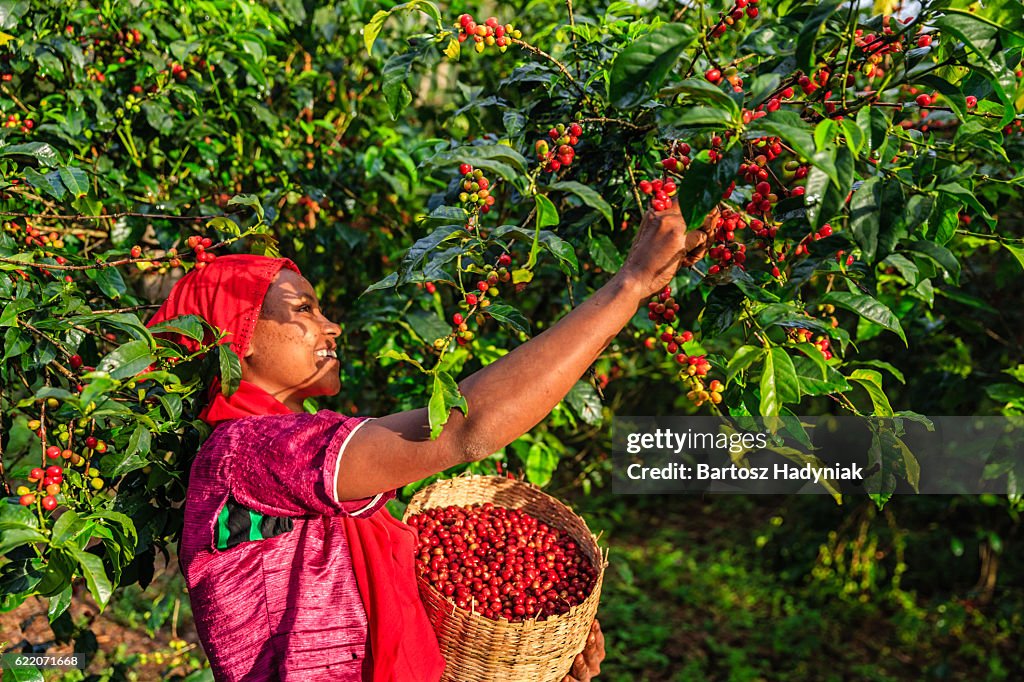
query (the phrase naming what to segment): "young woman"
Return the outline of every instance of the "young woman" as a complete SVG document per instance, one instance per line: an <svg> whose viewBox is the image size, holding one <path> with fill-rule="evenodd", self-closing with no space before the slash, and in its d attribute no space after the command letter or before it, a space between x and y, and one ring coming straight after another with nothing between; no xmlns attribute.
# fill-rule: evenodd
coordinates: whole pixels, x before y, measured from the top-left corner
<svg viewBox="0 0 1024 682"><path fill-rule="evenodd" d="M679 267L693 265L704 253L705 232L688 232L677 205L645 217L625 264L610 281L550 329L462 381L460 388L468 403L468 415L455 410L438 438L431 441L426 408L371 419L346 417L326 410L310 415L301 409L305 397L336 394L341 389L335 344L341 328L322 314L313 289L290 260L248 256L224 256L181 279L150 324L193 313L228 333L225 339L242 360L241 387L228 398L217 390L201 417L216 428L198 453L191 471L180 557L199 635L217 680L434 682L445 666L417 592L414 567L415 532L382 509L397 488L453 466L486 458L537 424L561 400L647 297L665 287ZM584 652L577 656L566 680L586 681L598 673L604 654L604 638L596 620ZM196 348L193 340L177 335L176 342Z"/></svg>

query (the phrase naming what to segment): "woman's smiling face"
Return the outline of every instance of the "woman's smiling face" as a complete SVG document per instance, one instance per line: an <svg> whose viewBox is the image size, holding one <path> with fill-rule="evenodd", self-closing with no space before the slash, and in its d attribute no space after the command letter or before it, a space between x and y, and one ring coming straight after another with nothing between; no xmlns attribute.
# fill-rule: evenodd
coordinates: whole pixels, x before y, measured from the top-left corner
<svg viewBox="0 0 1024 682"><path fill-rule="evenodd" d="M294 411L301 411L304 398L320 395L333 395L340 391L339 363L336 356L336 340L341 331L339 326L325 317L319 307L315 292L307 280L290 269L282 269L270 285L247 351L242 360L242 378L262 388Z"/></svg>

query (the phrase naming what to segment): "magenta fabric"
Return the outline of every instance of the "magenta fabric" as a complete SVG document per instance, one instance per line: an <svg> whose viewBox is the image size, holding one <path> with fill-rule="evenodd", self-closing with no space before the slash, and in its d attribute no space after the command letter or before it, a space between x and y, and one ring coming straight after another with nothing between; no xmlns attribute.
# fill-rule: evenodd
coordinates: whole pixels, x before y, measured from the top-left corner
<svg viewBox="0 0 1024 682"><path fill-rule="evenodd" d="M221 423L201 448L191 469L180 556L196 624L217 681L358 682L370 679L367 639L368 621L357 584L345 528L346 517L369 518L393 496L393 492L370 499L340 503L335 500L335 476L344 443L363 420L324 410L314 415L302 413L248 417ZM290 518L294 528L275 537L245 542L224 551L215 550L216 517L230 498L260 514Z"/></svg>

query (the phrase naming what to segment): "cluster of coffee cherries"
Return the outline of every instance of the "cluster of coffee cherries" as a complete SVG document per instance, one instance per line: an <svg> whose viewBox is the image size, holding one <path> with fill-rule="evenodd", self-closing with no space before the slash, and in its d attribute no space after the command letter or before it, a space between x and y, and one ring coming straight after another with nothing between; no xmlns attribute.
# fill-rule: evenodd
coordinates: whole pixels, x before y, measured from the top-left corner
<svg viewBox="0 0 1024 682"><path fill-rule="evenodd" d="M453 333L459 345L465 345L473 339L475 335L468 327L469 318L478 310L483 310L491 305L491 299L499 295L500 291L498 287L499 283L508 283L511 279L509 268L512 263L511 254L503 253L498 257L496 265L486 264L484 268L485 277L476 282L475 290L465 293L461 305L467 310L466 314L459 312L452 314ZM441 350L447 343L446 338L439 338L434 341L435 348ZM436 292L436 285L429 281L425 286L428 293L432 294ZM476 314L476 324L483 324L485 320L482 314Z"/></svg>
<svg viewBox="0 0 1024 682"><path fill-rule="evenodd" d="M522 33L510 24L502 24L494 17L489 17L483 24L478 24L470 14L461 14L455 26L459 31L458 39L461 44L471 37L475 44L474 49L481 54L488 46L496 46L501 53L505 52L513 39L521 39Z"/></svg>
<svg viewBox="0 0 1024 682"><path fill-rule="evenodd" d="M709 32L708 39L713 40L723 36L729 28L740 23L745 16L754 19L759 15L758 5L760 0L735 0L733 6L728 10L722 13L718 21L715 25Z"/></svg>
<svg viewBox="0 0 1024 682"><path fill-rule="evenodd" d="M35 126L35 121L31 118L22 118L20 113L15 112L7 115L3 122L3 128L17 128L22 134L28 134Z"/></svg>
<svg viewBox="0 0 1024 682"><path fill-rule="evenodd" d="M30 483L37 483L35 492L26 486L19 486L16 491L21 505L26 506L34 505L38 500L44 509L48 511L55 509L58 503L57 496L62 492L64 480L63 475L63 468L59 465L49 465L46 469L35 468L30 471L28 479ZM59 457L60 449L57 449Z"/></svg>
<svg viewBox="0 0 1024 682"><path fill-rule="evenodd" d="M723 79L731 85L734 92L743 92L743 82L741 72L733 65L722 70L717 67L712 67L705 72L705 78L711 83L717 85L721 83Z"/></svg>
<svg viewBox="0 0 1024 682"><path fill-rule="evenodd" d="M819 304L817 307L817 312L820 317L828 322L832 328L837 328L839 325L837 318L835 316L836 309L834 305L830 304Z"/></svg>
<svg viewBox="0 0 1024 682"><path fill-rule="evenodd" d="M189 76L189 71L185 67L178 63L172 63L170 66L170 72L173 77L180 82L185 82Z"/></svg>
<svg viewBox="0 0 1024 682"><path fill-rule="evenodd" d="M197 267L204 267L215 260L216 255L206 250L213 246L213 242L211 238L203 237L196 235L192 235L185 241L188 248L192 249L197 261Z"/></svg>
<svg viewBox="0 0 1024 682"><path fill-rule="evenodd" d="M817 347L827 361L833 358L830 347L830 341L828 337L823 335L815 335L811 330L803 328L796 328L788 331L787 333L790 339L797 343L810 343Z"/></svg>
<svg viewBox="0 0 1024 682"><path fill-rule="evenodd" d="M566 613L589 596L596 581L597 569L568 534L539 520L525 512L484 503L465 507L453 506L432 508L410 518L408 523L418 531L417 573L459 608L470 610L492 620L519 622L529 619L541 620Z"/></svg>
<svg viewBox="0 0 1024 682"><path fill-rule="evenodd" d="M495 198L490 192L491 184L489 179L485 177L482 170L478 169L467 163L459 165L459 172L462 176L458 198L466 210L472 214L477 212L487 214L495 202Z"/></svg>
<svg viewBox="0 0 1024 682"><path fill-rule="evenodd" d="M735 241L736 232L747 228L748 224L742 215L726 207L720 211L713 235L713 246L708 250L708 255L714 263L708 269L708 275L715 275L725 268L733 265L742 270L745 269L746 257L746 244Z"/></svg>
<svg viewBox="0 0 1024 682"><path fill-rule="evenodd" d="M27 223L24 227L24 232L25 236L24 241L27 246L44 248L45 247L60 249L64 248L64 241L61 235L57 232L53 231L46 233ZM17 230L17 226L12 222L10 230Z"/></svg>
<svg viewBox="0 0 1024 682"><path fill-rule="evenodd" d="M825 223L816 231L810 233L801 239L801 240L794 248L794 256L800 256L809 254L809 246L810 242L826 238L832 236L833 230L829 223Z"/></svg>
<svg viewBox="0 0 1024 682"><path fill-rule="evenodd" d="M645 195L652 196L651 207L657 211L662 211L667 209L671 204L671 199L677 192L677 187L675 183L672 179L656 179L652 181L643 180L638 183L637 187Z"/></svg>
<svg viewBox="0 0 1024 682"><path fill-rule="evenodd" d="M562 168L570 166L575 158L575 148L583 132L582 126L578 123L574 122L567 126L561 123L550 129L548 133L551 142L545 139L539 139L535 144L536 159L542 164L542 170L549 172L556 172Z"/></svg>
<svg viewBox="0 0 1024 682"><path fill-rule="evenodd" d="M710 402L718 406L722 401L722 392L725 386L717 379L710 381L706 386L701 379L697 377L690 377L690 389L687 393L687 398L693 402L696 407L700 407L706 402Z"/></svg>
<svg viewBox="0 0 1024 682"><path fill-rule="evenodd" d="M672 296L671 288L667 286L660 292L651 298L648 304L648 315L649 319L658 323L667 323L671 324L677 317L680 306Z"/></svg>

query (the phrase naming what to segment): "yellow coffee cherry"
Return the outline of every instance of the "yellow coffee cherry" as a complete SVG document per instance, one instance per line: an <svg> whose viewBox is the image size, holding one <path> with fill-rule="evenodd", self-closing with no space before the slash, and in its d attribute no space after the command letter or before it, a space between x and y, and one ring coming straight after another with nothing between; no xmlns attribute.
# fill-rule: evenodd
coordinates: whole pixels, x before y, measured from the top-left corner
<svg viewBox="0 0 1024 682"><path fill-rule="evenodd" d="M87 472L87 475L94 478L100 476L100 472L97 468L93 467L90 467Z"/></svg>
<svg viewBox="0 0 1024 682"><path fill-rule="evenodd" d="M97 490L103 489L104 485L104 481L100 478L92 478L90 482L91 487Z"/></svg>
<svg viewBox="0 0 1024 682"><path fill-rule="evenodd" d="M32 493L31 489L26 486L20 486L16 489L16 493L19 497L25 495Z"/></svg>

